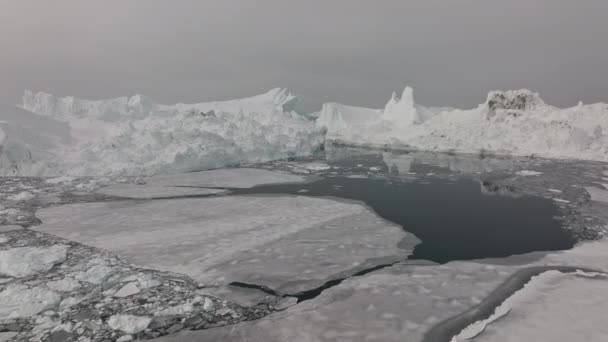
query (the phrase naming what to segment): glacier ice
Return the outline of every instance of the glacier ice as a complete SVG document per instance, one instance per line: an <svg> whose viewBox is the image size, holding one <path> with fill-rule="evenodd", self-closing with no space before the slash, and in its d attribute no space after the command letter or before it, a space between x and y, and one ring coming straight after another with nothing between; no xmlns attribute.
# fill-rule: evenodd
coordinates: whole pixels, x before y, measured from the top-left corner
<svg viewBox="0 0 608 342"><path fill-rule="evenodd" d="M192 104L161 105L142 95L102 100L84 100L73 97L57 97L47 93L26 91L20 108L0 111L0 175L124 175L172 173L210 169L241 163L254 162L311 154L327 140L342 143L435 151L493 154L598 160L608 161L608 105L600 103L561 109L546 104L538 94L527 90L491 91L484 102L474 109L463 110L446 107L428 107L415 104L412 88L407 87L400 95L394 94L381 110L326 102L319 113L301 114L295 112L297 98L284 89L277 88L260 95L241 99Z"/></svg>
<svg viewBox="0 0 608 342"><path fill-rule="evenodd" d="M327 129L327 140L356 145L365 145L435 151L473 153L488 153L525 156L539 156L551 158L582 159L608 161L608 137L605 133L608 128L608 105L601 103L562 109L547 105L538 94L528 90L494 91L489 93L486 101L475 109L465 110L419 106L414 103L412 89L407 87L400 98L394 94L383 109L373 109L333 104L325 105L316 122L318 126Z"/></svg>
<svg viewBox="0 0 608 342"><path fill-rule="evenodd" d="M308 155L324 143L324 134L312 121L293 111L297 98L285 90L277 88L261 95L237 100L192 104L161 105L142 95L95 101L78 99L73 97L58 97L44 93L24 92L22 108L0 112L0 143L3 147L0 157L0 175L102 175L115 174L130 175L196 171L247 162L257 162L293 156Z"/></svg>

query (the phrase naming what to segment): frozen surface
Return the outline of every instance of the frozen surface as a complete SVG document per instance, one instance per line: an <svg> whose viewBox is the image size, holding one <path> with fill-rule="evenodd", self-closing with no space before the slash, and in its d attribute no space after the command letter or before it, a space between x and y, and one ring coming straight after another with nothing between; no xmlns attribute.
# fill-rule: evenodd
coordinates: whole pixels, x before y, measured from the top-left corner
<svg viewBox="0 0 608 342"><path fill-rule="evenodd" d="M41 272L45 272L52 268L55 264L62 262L66 258L67 246L53 246L48 248L24 247L20 247L4 250L0 250L0 275L8 275L14 277L23 277L32 275Z"/></svg>
<svg viewBox="0 0 608 342"><path fill-rule="evenodd" d="M93 175L124 174L135 175L180 172L214 168L246 162L256 162L293 156L310 154L324 142L324 134L309 119L293 111L296 99L284 89L274 89L264 94L237 100L192 104L161 105L141 95L96 101L84 100L71 97L60 98L46 93L25 92L22 108L0 113L0 143L3 147L0 157L0 175Z"/></svg>
<svg viewBox="0 0 608 342"><path fill-rule="evenodd" d="M136 198L146 198L214 194L224 192L224 190L215 188L229 187L234 188L248 188L258 185L277 183L292 183L305 181L303 177L286 173L250 168L232 168L186 173L187 174L154 176L141 179L139 184L120 184L108 186L96 191L107 195Z"/></svg>
<svg viewBox="0 0 608 342"><path fill-rule="evenodd" d="M232 327L223 327L194 332L184 332L171 336L162 337L157 341L305 341L309 342L342 340L349 341L404 341L422 341L429 329L446 319L459 315L482 301L510 276L519 270L529 266L566 265L591 268L601 271L608 270L608 239L580 244L571 250L518 257L500 259L500 264L492 264L493 260L474 262L453 262L443 265L398 265L348 280L323 292L320 296L254 322L245 322ZM512 335L503 332L517 331L514 341L559 341L560 331L572 341L587 338L592 341L603 341L605 323L606 280L601 277L595 279L559 273L555 278L552 273L540 283L534 282L522 292L524 300L505 302L508 310L498 310L497 318L508 311L507 315L491 324L478 336L478 340L502 341ZM596 197L601 198L608 191L598 190ZM553 320L545 317L558 309ZM578 336L567 331L571 328ZM578 321L567 325L568 320Z"/></svg>
<svg viewBox="0 0 608 342"><path fill-rule="evenodd" d="M30 317L48 308L52 307L59 302L61 298L56 292L46 289L38 287L32 288L22 285L10 285L0 292L0 321L8 319Z"/></svg>
<svg viewBox="0 0 608 342"><path fill-rule="evenodd" d="M147 317L142 317L131 315L113 315L108 319L108 324L112 329L116 330L120 330L126 333L132 334L137 333L144 330L151 322L151 318Z"/></svg>
<svg viewBox="0 0 608 342"><path fill-rule="evenodd" d="M523 171L518 171L516 174L520 176L538 176L542 174L542 172L540 172L529 170L521 170Z"/></svg>
<svg viewBox="0 0 608 342"><path fill-rule="evenodd" d="M225 327L195 332L186 332L158 339L158 341L266 341L272 342L287 341L403 341L406 335L408 341L420 341L423 335L431 326L476 304L486 295L506 278L509 273L498 267L468 262L455 262L442 266L425 266L401 265L348 280L339 285L324 292L317 298L302 303L258 321L241 323L233 327Z"/></svg>
<svg viewBox="0 0 608 342"><path fill-rule="evenodd" d="M121 184L117 185L113 185L99 189L97 193L113 196L142 199L161 198L183 196L206 195L210 195L225 192L225 190L217 189L186 187L160 186L154 185Z"/></svg>
<svg viewBox="0 0 608 342"><path fill-rule="evenodd" d="M584 105L562 109L545 104L538 95L527 90L521 90L489 93L486 102L473 109L467 110L423 107L414 104L412 88L406 88L400 98L393 94L383 110L379 110L332 104L324 105L316 124L327 129L327 139L351 144L362 145L405 147L431 151L452 151L484 154L489 152L500 154L598 160L608 161L608 122L604 119L608 114L608 106L603 103Z"/></svg>
<svg viewBox="0 0 608 342"><path fill-rule="evenodd" d="M318 198L279 196L258 197L248 196L231 196L218 198L118 202L78 204L42 209L36 214L44 223L35 229L87 244L116 252L133 263L186 274L206 285L223 285L236 281L267 286L281 292L292 293L320 286L327 280L350 272L390 261L399 260L410 254L418 240L397 226L378 217L366 207L359 204Z"/></svg>
<svg viewBox="0 0 608 342"><path fill-rule="evenodd" d="M608 309L608 281L604 275L598 274L566 274L555 271L548 271L534 278L521 290L515 293L496 309L495 315L486 321L477 323L466 329L451 341L455 342L467 340L478 341L572 341L581 340L593 342L608 341L608 318L605 313Z"/></svg>

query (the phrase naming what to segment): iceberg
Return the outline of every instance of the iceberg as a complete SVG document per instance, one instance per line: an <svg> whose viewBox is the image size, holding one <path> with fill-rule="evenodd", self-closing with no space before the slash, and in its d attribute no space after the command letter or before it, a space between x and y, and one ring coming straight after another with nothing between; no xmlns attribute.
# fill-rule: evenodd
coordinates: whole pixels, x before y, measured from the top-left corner
<svg viewBox="0 0 608 342"><path fill-rule="evenodd" d="M562 159L608 160L608 137L605 132L608 128L608 105L603 103L587 105L580 104L571 108L562 109L546 104L538 94L525 89L505 91L493 91L488 94L486 101L474 109L464 110L449 108L424 107L414 103L413 89L407 87L399 98L395 93L383 109L374 109L348 106L334 103L325 105L316 122L317 126L327 130L327 140L351 145L387 147L429 151L472 153L489 153L501 155L534 156Z"/></svg>
<svg viewBox="0 0 608 342"><path fill-rule="evenodd" d="M26 91L23 97L23 104L17 109L0 111L0 175L41 176L69 175L74 176L125 175L145 175L175 173L217 168L240 163L260 162L294 156L309 155L324 144L324 133L308 118L295 112L297 98L286 90L277 88L264 94L236 100L191 104L161 105L142 95L94 101L68 97L57 97L47 93Z"/></svg>

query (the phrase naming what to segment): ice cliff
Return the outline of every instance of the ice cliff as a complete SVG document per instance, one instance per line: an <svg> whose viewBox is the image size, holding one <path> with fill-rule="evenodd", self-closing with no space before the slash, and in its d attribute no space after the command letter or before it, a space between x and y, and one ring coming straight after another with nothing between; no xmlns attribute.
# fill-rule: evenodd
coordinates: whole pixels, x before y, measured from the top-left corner
<svg viewBox="0 0 608 342"><path fill-rule="evenodd" d="M96 101L84 100L72 97L58 97L45 93L24 92L22 108L0 111L0 142L2 146L0 157L0 175L126 175L183 172L221 167L240 163L257 162L293 156L309 155L324 143L324 133L310 120L293 111L297 98L284 89L277 88L261 95L241 99L207 103L163 105L141 95Z"/></svg>
<svg viewBox="0 0 608 342"><path fill-rule="evenodd" d="M583 159L608 161L608 105L603 103L576 106L571 108L561 109L546 104L539 95L528 90L494 91L489 93L486 101L474 109L464 110L426 107L415 104L412 89L407 87L400 98L394 94L383 109L372 109L332 104L324 105L316 124L327 129L327 140L356 145L366 145L434 151L444 151L474 153L489 153L526 156L538 156L552 158Z"/></svg>
<svg viewBox="0 0 608 342"><path fill-rule="evenodd" d="M537 94L527 90L495 91L489 93L485 102L475 108L466 110L422 106L415 103L413 90L408 87L399 96L394 93L382 110L326 102L319 113L301 114L296 112L297 98L286 90L277 88L261 95L235 100L190 104L162 105L142 95L94 101L25 91L21 107L0 111L0 175L132 175L183 172L311 154L324 144L325 140L349 144L450 152L483 153L608 161L608 105L601 103L562 109L548 105Z"/></svg>

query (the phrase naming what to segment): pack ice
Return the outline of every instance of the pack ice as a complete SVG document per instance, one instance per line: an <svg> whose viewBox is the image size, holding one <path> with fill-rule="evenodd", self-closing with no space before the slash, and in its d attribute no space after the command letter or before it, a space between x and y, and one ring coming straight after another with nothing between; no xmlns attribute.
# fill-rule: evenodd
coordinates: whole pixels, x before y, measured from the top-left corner
<svg viewBox="0 0 608 342"><path fill-rule="evenodd" d="M261 95L236 100L191 104L161 105L142 95L95 101L66 97L60 98L46 93L25 91L21 108L0 111L0 175L116 175L134 175L179 172L215 168L246 162L257 162L280 158L310 154L324 142L324 134L312 121L294 111L297 98L283 89L278 88Z"/></svg>
<svg viewBox="0 0 608 342"><path fill-rule="evenodd" d="M580 104L572 108L562 109L547 105L538 94L528 90L494 91L489 93L486 101L474 109L464 110L449 108L426 107L415 104L412 89L407 87L400 97L394 94L383 109L362 108L333 103L324 104L316 124L327 129L327 139L348 144L384 146L432 151L446 151L469 153L486 153L571 159L608 160L608 105L603 103L587 105Z"/></svg>

